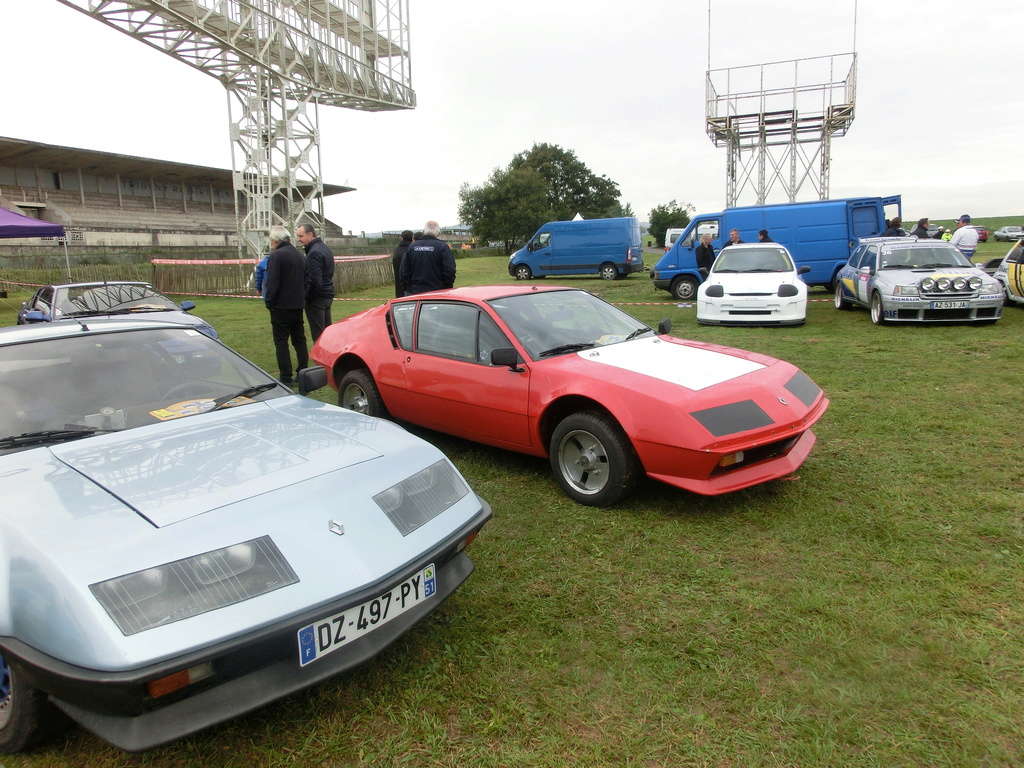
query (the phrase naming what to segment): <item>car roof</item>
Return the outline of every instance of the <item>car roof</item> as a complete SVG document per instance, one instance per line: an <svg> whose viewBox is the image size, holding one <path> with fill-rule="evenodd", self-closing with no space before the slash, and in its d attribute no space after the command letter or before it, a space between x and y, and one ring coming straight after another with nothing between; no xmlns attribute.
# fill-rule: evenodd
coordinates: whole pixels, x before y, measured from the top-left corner
<svg viewBox="0 0 1024 768"><path fill-rule="evenodd" d="M494 285L474 286L445 289L407 296L393 300L394 302L412 300L440 299L484 301L496 298L516 295L564 290L582 290L575 287L554 285L540 286L528 285Z"/></svg>
<svg viewBox="0 0 1024 768"><path fill-rule="evenodd" d="M735 249L740 250L756 249L761 248L773 247L788 252L788 251L783 244L773 241L767 242L762 242L747 242L728 245L729 250ZM725 246L721 250L725 251L726 247Z"/></svg>
<svg viewBox="0 0 1024 768"><path fill-rule="evenodd" d="M151 284L143 281L96 281L92 282L56 283L49 286L56 289L60 288L85 287L120 286L123 285L134 285L151 287Z"/></svg>
<svg viewBox="0 0 1024 768"><path fill-rule="evenodd" d="M196 330L189 326L179 323L151 320L135 320L120 318L113 319L88 317L82 318L82 322L75 320L63 320L46 323L37 323L0 328L0 347L18 343L114 332L153 329L167 329Z"/></svg>
<svg viewBox="0 0 1024 768"><path fill-rule="evenodd" d="M907 244L911 243L915 243L919 241L917 237L913 235L905 235L907 236L873 237L867 237L858 239L860 244L878 244L901 243Z"/></svg>

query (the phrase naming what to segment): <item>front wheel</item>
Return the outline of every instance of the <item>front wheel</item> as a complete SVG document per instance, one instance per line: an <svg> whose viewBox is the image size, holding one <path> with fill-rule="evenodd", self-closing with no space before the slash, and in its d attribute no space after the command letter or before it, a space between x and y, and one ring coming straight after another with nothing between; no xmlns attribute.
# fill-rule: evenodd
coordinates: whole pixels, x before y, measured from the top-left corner
<svg viewBox="0 0 1024 768"><path fill-rule="evenodd" d="M370 416L379 417L385 417L387 412L372 377L368 371L360 368L348 371L340 380L338 390L338 403L340 407Z"/></svg>
<svg viewBox="0 0 1024 768"><path fill-rule="evenodd" d="M618 279L619 275L618 271L614 264L606 263L601 265L599 272L600 278L606 280L614 280Z"/></svg>
<svg viewBox="0 0 1024 768"><path fill-rule="evenodd" d="M670 292L675 299L684 301L694 299L697 291L697 282L691 277L678 277L671 284Z"/></svg>
<svg viewBox="0 0 1024 768"><path fill-rule="evenodd" d="M834 305L837 310L848 310L852 308L852 306L850 302L844 298L842 284L838 280L835 282L834 297Z"/></svg>
<svg viewBox="0 0 1024 768"><path fill-rule="evenodd" d="M549 446L549 458L556 479L566 494L578 503L590 506L604 507L613 505L629 494L638 482L642 468L628 439L614 420L600 412L585 411L573 414L563 419L553 432Z"/></svg>
<svg viewBox="0 0 1024 768"><path fill-rule="evenodd" d="M0 753L14 753L22 751L36 743L49 734L49 730L54 729L62 722L60 716L50 706L45 693L21 683L19 670L0 652Z"/></svg>
<svg viewBox="0 0 1024 768"><path fill-rule="evenodd" d="M875 291L872 295L870 305L870 314L872 322L877 325L884 325L886 322L881 297L878 291Z"/></svg>
<svg viewBox="0 0 1024 768"><path fill-rule="evenodd" d="M515 266L514 271L515 278L518 280L529 280L532 276L532 272L529 266L525 264L520 264Z"/></svg>

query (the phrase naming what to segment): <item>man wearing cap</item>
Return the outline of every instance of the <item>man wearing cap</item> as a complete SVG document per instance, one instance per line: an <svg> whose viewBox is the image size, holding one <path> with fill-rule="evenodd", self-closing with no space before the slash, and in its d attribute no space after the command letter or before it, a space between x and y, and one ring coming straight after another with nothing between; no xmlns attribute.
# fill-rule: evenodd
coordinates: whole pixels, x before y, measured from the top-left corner
<svg viewBox="0 0 1024 768"><path fill-rule="evenodd" d="M968 260L972 260L978 243L978 231L971 226L970 227L971 219L970 215L964 214L957 221L957 229L949 242L960 250L960 251Z"/></svg>

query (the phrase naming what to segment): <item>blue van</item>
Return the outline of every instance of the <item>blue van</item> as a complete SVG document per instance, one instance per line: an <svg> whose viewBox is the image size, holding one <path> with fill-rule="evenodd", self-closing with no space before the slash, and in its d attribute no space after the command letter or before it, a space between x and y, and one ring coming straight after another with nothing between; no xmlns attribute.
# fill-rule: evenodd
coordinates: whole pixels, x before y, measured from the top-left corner
<svg viewBox="0 0 1024 768"><path fill-rule="evenodd" d="M521 280L550 275L576 275L597 273L602 279L613 280L644 269L640 227L635 217L548 222L538 229L525 246L511 254L508 265L509 274Z"/></svg>
<svg viewBox="0 0 1024 768"><path fill-rule="evenodd" d="M716 255L728 242L730 230L737 229L743 242L757 242L759 229L767 230L770 238L788 249L798 267L807 266L811 269L802 279L809 285L822 285L831 290L835 275L847 261L859 238L876 236L884 232L886 219L902 215L901 195L885 197L869 197L732 208L721 212L695 216L681 236L657 263L650 274L655 287L669 291L676 300L693 300L696 296L697 288L703 278L697 267L694 253L702 233L709 232Z"/></svg>

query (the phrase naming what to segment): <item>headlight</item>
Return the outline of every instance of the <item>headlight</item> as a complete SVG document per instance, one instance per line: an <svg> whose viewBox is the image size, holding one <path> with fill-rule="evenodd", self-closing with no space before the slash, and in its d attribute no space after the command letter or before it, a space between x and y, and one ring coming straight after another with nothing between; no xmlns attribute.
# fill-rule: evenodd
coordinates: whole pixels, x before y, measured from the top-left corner
<svg viewBox="0 0 1024 768"><path fill-rule="evenodd" d="M920 280L920 288L922 291L929 292L935 290L935 281L932 277L928 277Z"/></svg>
<svg viewBox="0 0 1024 768"><path fill-rule="evenodd" d="M777 294L780 297L790 297L797 296L799 292L797 286L792 284L781 284L778 289Z"/></svg>
<svg viewBox="0 0 1024 768"><path fill-rule="evenodd" d="M967 280L962 277L957 277L952 282L952 286L955 291L964 291L967 287Z"/></svg>
<svg viewBox="0 0 1024 768"><path fill-rule="evenodd" d="M918 287L913 285L897 285L894 289L894 295L901 296L918 296L919 292ZM921 288L924 288L923 283Z"/></svg>
<svg viewBox="0 0 1024 768"><path fill-rule="evenodd" d="M130 635L243 601L298 582L298 578L269 536L255 539L90 585L90 590L125 636Z"/></svg>
<svg viewBox="0 0 1024 768"><path fill-rule="evenodd" d="M994 281L995 282L983 284L979 294L990 295L1002 294L1004 291L1001 283Z"/></svg>
<svg viewBox="0 0 1024 768"><path fill-rule="evenodd" d="M440 514L465 496L469 491L468 487L446 459L441 459L425 469L412 475L399 483L375 495L374 500L404 537Z"/></svg>
<svg viewBox="0 0 1024 768"><path fill-rule="evenodd" d="M939 278L936 282L936 286L939 291L946 291L950 289L951 281L947 278Z"/></svg>
<svg viewBox="0 0 1024 768"><path fill-rule="evenodd" d="M719 298L724 296L724 289L722 285L710 285L705 291L705 296L711 298Z"/></svg>
<svg viewBox="0 0 1024 768"><path fill-rule="evenodd" d="M973 290L977 290L982 287L984 281L983 281L981 277L975 276L969 279L968 282L969 287Z"/></svg>

